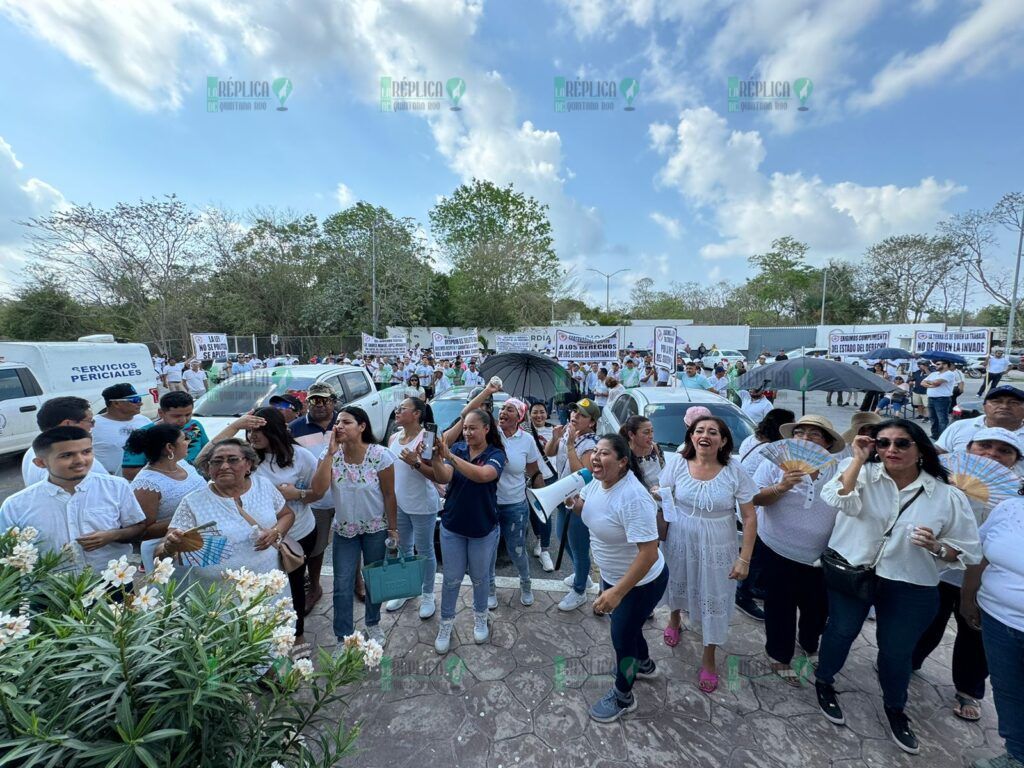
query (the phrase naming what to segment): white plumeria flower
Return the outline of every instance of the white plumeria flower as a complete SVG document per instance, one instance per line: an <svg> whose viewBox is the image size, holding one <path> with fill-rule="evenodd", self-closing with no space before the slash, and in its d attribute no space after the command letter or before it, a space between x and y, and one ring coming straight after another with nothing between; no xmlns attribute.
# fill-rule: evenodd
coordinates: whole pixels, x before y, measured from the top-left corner
<svg viewBox="0 0 1024 768"><path fill-rule="evenodd" d="M155 561L155 566L151 578L152 582L163 585L168 583L174 572L173 562L172 558L164 558Z"/></svg>
<svg viewBox="0 0 1024 768"><path fill-rule="evenodd" d="M134 597L132 601L132 607L137 610L143 612L151 610L157 607L160 601L159 593L155 588L151 587L145 588L144 586Z"/></svg>
<svg viewBox="0 0 1024 768"><path fill-rule="evenodd" d="M101 576L105 581L114 586L121 586L132 582L134 576L138 569L134 566L129 564L125 555L117 560L112 560L108 562L108 568L101 573Z"/></svg>
<svg viewBox="0 0 1024 768"><path fill-rule="evenodd" d="M18 540L23 543L29 543L35 540L39 534L38 530L31 526L26 526L25 528L20 530L17 534Z"/></svg>
<svg viewBox="0 0 1024 768"><path fill-rule="evenodd" d="M267 589L270 594L279 594L288 584L288 579L286 574L279 570L275 569L262 575L260 579L261 585Z"/></svg>
<svg viewBox="0 0 1024 768"><path fill-rule="evenodd" d="M0 612L0 636L7 642L25 637L29 634L30 623L28 618L19 614L17 615Z"/></svg>
<svg viewBox="0 0 1024 768"><path fill-rule="evenodd" d="M375 640L369 640L364 643L363 650L363 658L365 666L369 669L374 669L378 667L383 657L383 647Z"/></svg>
<svg viewBox="0 0 1024 768"><path fill-rule="evenodd" d="M103 598L106 593L106 584L100 584L95 587L82 598L82 605L87 608L93 605L97 601Z"/></svg>
<svg viewBox="0 0 1024 768"><path fill-rule="evenodd" d="M342 641L343 648L349 649L362 650L365 642L363 635L359 632L354 632L354 633L344 637Z"/></svg>
<svg viewBox="0 0 1024 768"><path fill-rule="evenodd" d="M286 766L285 766L278 761L274 760L271 765L270 768L286 768Z"/></svg>
<svg viewBox="0 0 1024 768"><path fill-rule="evenodd" d="M14 568L25 574L31 573L39 557L37 548L33 545L27 542L20 541L13 548L10 554L4 558L0 558L0 564Z"/></svg>
<svg viewBox="0 0 1024 768"><path fill-rule="evenodd" d="M294 667L302 679L307 680L312 679L314 672L313 662L309 659L301 659L294 662Z"/></svg>

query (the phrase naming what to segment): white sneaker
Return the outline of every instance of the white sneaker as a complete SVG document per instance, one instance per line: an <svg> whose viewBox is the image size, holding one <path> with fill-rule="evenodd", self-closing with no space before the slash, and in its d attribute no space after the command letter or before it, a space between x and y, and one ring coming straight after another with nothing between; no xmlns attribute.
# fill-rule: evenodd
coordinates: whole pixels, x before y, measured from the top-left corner
<svg viewBox="0 0 1024 768"><path fill-rule="evenodd" d="M532 553L534 557L540 557L542 550L541 543L537 542L534 548Z"/></svg>
<svg viewBox="0 0 1024 768"><path fill-rule="evenodd" d="M431 593L422 595L421 594L419 609L419 617L424 620L430 618L434 615L436 608L435 595Z"/></svg>
<svg viewBox="0 0 1024 768"><path fill-rule="evenodd" d="M489 594L488 599L487 606L489 610L495 610L498 605L496 594Z"/></svg>
<svg viewBox="0 0 1024 768"><path fill-rule="evenodd" d="M564 584L568 587L572 588L575 580L575 575L571 574L562 580ZM587 581L587 589L590 589L595 585L592 579L588 574Z"/></svg>
<svg viewBox="0 0 1024 768"><path fill-rule="evenodd" d="M395 599L386 602L384 607L386 611L390 612L394 612L400 610L404 605L407 601L407 599Z"/></svg>
<svg viewBox="0 0 1024 768"><path fill-rule="evenodd" d="M585 594L580 594L570 590L558 605L559 610L568 612L576 609L586 604L587 598Z"/></svg>
<svg viewBox="0 0 1024 768"><path fill-rule="evenodd" d="M488 613L474 613L474 641L478 644L486 643L489 638Z"/></svg>
<svg viewBox="0 0 1024 768"><path fill-rule="evenodd" d="M383 629L379 624L371 627L367 627L365 631L368 640L375 641L382 647L386 644L386 636Z"/></svg>
<svg viewBox="0 0 1024 768"><path fill-rule="evenodd" d="M539 554L542 571L549 572L554 571L554 564L549 553L545 550Z"/></svg>
<svg viewBox="0 0 1024 768"><path fill-rule="evenodd" d="M445 654L449 651L451 635L454 625L454 619L445 620L441 619L439 626L439 630L434 643L435 651L439 654Z"/></svg>

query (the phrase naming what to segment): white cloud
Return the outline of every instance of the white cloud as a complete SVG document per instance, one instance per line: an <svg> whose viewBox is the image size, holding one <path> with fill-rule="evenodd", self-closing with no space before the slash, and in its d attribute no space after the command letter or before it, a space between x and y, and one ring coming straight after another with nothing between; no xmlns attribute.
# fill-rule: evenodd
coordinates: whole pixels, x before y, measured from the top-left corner
<svg viewBox="0 0 1024 768"><path fill-rule="evenodd" d="M335 196L340 209L345 209L351 206L355 199L355 197L352 191L346 184L339 182L336 189Z"/></svg>
<svg viewBox="0 0 1024 768"><path fill-rule="evenodd" d="M679 239L681 232L681 227L680 222L676 219L658 212L653 212L649 214L651 220L661 227L670 238L675 239Z"/></svg>
<svg viewBox="0 0 1024 768"><path fill-rule="evenodd" d="M652 146L667 158L658 176L659 184L677 189L690 204L707 211L722 240L702 247L701 256L707 259L746 257L765 250L774 238L789 235L810 245L810 258L817 263L832 257L857 257L870 244L889 235L929 230L946 215L945 203L964 189L950 181L939 182L928 177L915 186L864 186L851 181L829 184L817 176L806 177L801 172L764 174L760 169L766 154L759 132L730 131L725 119L706 107L684 111L675 130L675 144L666 144L664 125L651 130Z"/></svg>
<svg viewBox="0 0 1024 768"><path fill-rule="evenodd" d="M873 79L870 90L853 96L849 102L855 108L866 109L878 107L904 97L911 90L937 84L949 79L968 79L996 66L1007 68L1023 63L1020 50L1024 42L1024 3L1014 0L983 0L969 16L950 31L945 40L912 55L902 53L893 58Z"/></svg>

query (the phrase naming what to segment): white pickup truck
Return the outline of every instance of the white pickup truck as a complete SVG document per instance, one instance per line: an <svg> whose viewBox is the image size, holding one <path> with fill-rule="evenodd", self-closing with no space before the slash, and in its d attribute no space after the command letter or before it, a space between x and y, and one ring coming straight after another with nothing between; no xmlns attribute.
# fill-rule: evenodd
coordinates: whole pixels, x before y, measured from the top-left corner
<svg viewBox="0 0 1024 768"><path fill-rule="evenodd" d="M117 343L109 336L109 342L0 342L0 455L18 452L28 448L39 431L36 420L39 408L45 401L57 396L77 396L88 400L95 414L106 406L100 394L107 386L123 382L132 384L143 399L142 412L151 418L155 417L159 392L151 355L146 345L135 343Z"/></svg>
<svg viewBox="0 0 1024 768"><path fill-rule="evenodd" d="M331 387L338 396L338 407L349 405L359 407L367 413L377 439L382 440L391 430L395 409L403 398L403 387L393 387L378 391L365 367L351 365L294 365L265 369L259 369L251 373L237 374L211 390L196 401L194 416L203 426L209 436L216 435L237 418L253 409L267 405L272 396L280 394L294 394L304 401L306 391L313 383L324 383Z"/></svg>

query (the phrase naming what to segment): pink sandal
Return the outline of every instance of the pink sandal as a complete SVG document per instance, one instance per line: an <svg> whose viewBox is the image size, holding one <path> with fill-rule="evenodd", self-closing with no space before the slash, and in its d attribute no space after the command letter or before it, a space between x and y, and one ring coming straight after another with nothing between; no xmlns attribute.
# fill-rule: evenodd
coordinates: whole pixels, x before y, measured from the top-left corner
<svg viewBox="0 0 1024 768"><path fill-rule="evenodd" d="M698 684L701 691L709 694L714 692L717 688L719 684L719 676L715 673L708 672L702 668L699 673Z"/></svg>
<svg viewBox="0 0 1024 768"><path fill-rule="evenodd" d="M666 645L670 647L676 647L680 641L681 627L677 627L667 626L663 634L663 639Z"/></svg>

